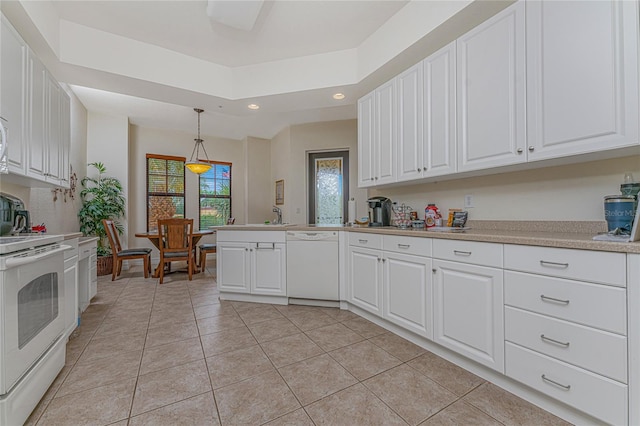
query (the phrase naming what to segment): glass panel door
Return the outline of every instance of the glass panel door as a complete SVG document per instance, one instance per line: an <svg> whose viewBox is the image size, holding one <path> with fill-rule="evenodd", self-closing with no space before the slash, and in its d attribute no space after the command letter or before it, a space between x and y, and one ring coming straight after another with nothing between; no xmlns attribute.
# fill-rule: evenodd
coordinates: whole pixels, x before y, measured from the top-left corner
<svg viewBox="0 0 640 426"><path fill-rule="evenodd" d="M309 157L309 223L316 224L344 224L347 220L346 216L348 195L348 151L339 151L337 152L311 153Z"/></svg>

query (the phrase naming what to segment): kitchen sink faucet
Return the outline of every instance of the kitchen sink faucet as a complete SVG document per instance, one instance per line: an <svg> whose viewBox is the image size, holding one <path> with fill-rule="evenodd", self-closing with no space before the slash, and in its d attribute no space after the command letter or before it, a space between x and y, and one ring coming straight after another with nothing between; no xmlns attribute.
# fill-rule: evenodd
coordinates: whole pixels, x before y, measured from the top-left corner
<svg viewBox="0 0 640 426"><path fill-rule="evenodd" d="M272 211L276 213L277 215L277 217L274 223L277 224L282 224L282 212L280 208L275 206L274 207Z"/></svg>

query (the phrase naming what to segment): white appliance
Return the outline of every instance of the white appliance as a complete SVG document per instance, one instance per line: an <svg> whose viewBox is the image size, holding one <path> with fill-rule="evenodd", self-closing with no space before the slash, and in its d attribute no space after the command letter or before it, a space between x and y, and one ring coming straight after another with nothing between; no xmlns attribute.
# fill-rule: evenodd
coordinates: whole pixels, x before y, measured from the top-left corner
<svg viewBox="0 0 640 426"><path fill-rule="evenodd" d="M333 301L339 302L339 237L337 231L288 231L286 235L287 245L287 296L291 298ZM310 263L309 259L314 259Z"/></svg>
<svg viewBox="0 0 640 426"><path fill-rule="evenodd" d="M70 247L60 243L64 237L53 235L0 237L0 425L23 424L65 364L64 316L64 251Z"/></svg>

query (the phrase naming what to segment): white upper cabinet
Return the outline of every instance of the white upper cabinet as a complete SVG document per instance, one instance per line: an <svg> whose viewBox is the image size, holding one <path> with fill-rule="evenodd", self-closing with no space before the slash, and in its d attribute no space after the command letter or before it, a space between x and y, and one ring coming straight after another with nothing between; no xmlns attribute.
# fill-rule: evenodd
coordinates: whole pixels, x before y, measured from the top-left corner
<svg viewBox="0 0 640 426"><path fill-rule="evenodd" d="M527 23L527 111L529 160L537 160L592 152L638 144L638 1L532 1L526 3Z"/></svg>
<svg viewBox="0 0 640 426"><path fill-rule="evenodd" d="M397 180L400 181L416 179L422 176L423 129L422 125L423 115L422 63L418 63L401 74L396 79L397 86L398 134L397 154L398 158Z"/></svg>
<svg viewBox="0 0 640 426"><path fill-rule="evenodd" d="M375 184L382 184L395 182L396 178L396 158L397 122L395 100L395 78L379 87L375 92L375 132L374 134L375 146L374 154L375 158L376 172L374 178Z"/></svg>
<svg viewBox="0 0 640 426"><path fill-rule="evenodd" d="M26 129L28 142L25 144L28 149L27 162L27 176L40 180L45 180L45 176L47 167L46 154L47 144L46 129L46 115L45 111L46 95L46 70L44 66L30 50L27 60L27 79L28 95L27 124Z"/></svg>
<svg viewBox="0 0 640 426"><path fill-rule="evenodd" d="M358 100L358 187L374 186L374 170L375 166L374 159L374 135L375 131L374 126L374 120L375 98L373 91Z"/></svg>
<svg viewBox="0 0 640 426"><path fill-rule="evenodd" d="M524 2L517 2L459 38L457 42L457 111L458 171L467 171L526 162L525 103L525 29Z"/></svg>
<svg viewBox="0 0 640 426"><path fill-rule="evenodd" d="M456 168L456 42L454 41L428 57L423 62L423 111L422 115L423 125L423 139L421 157L422 176L428 177L454 173Z"/></svg>
<svg viewBox="0 0 640 426"><path fill-rule="evenodd" d="M0 62L1 66L0 79L0 116L7 120L8 130L8 163L9 171L13 173L26 174L26 153L24 129L26 105L24 78L27 54L27 46L9 24L3 14L0 23Z"/></svg>
<svg viewBox="0 0 640 426"><path fill-rule="evenodd" d="M70 123L70 101L69 97L35 54L23 40L3 14L1 18L0 57L0 115L8 121L8 164L10 173L31 178L32 186L37 186L38 181L69 188Z"/></svg>
<svg viewBox="0 0 640 426"><path fill-rule="evenodd" d="M374 91L365 96L358 101L358 183L359 187L366 187L395 182L396 175L397 118L395 78L379 87Z"/></svg>

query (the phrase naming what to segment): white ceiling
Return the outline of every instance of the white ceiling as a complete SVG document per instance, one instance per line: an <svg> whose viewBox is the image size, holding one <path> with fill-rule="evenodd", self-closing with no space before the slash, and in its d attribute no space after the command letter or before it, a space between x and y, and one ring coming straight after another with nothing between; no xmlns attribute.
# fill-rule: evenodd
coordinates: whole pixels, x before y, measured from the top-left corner
<svg viewBox="0 0 640 426"><path fill-rule="evenodd" d="M88 110L127 116L132 124L194 132L196 119L193 107L205 108L202 118L202 135L241 139L248 136L271 138L288 124L356 118L356 99L399 71L426 56L427 49L416 47L429 33L470 4L472 0L355 0L287 0L265 1L251 31L238 30L207 16L207 1L126 0L122 1L2 0L0 7L59 80L68 84ZM330 95L339 91L347 94L343 101L333 100ZM224 1L224 6L232 9L244 0ZM250 111L245 107L250 103L260 104L260 111Z"/></svg>

